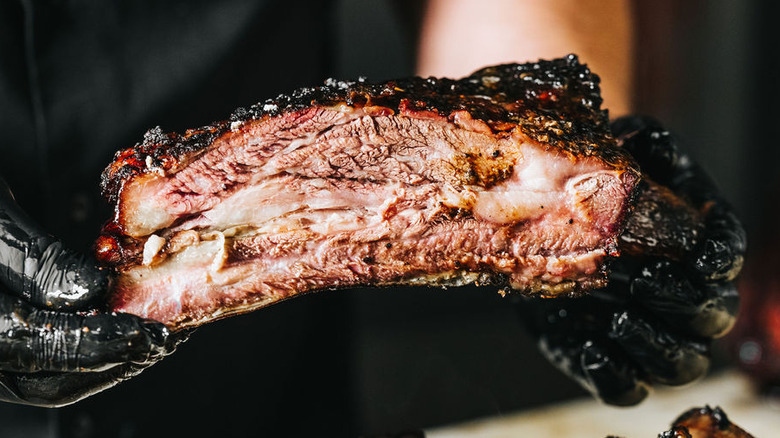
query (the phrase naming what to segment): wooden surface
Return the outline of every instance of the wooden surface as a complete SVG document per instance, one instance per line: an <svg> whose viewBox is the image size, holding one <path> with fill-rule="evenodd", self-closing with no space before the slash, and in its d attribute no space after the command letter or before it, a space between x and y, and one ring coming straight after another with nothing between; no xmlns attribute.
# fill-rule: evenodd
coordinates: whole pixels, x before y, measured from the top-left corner
<svg viewBox="0 0 780 438"><path fill-rule="evenodd" d="M656 391L641 405L631 408L617 408L609 407L592 400L580 400L533 410L520 412L426 431L426 438L500 438L507 437L601 438L611 435L629 438L656 437L661 432L668 429L670 424L682 413L690 408L707 404L722 407L732 421L758 438L780 437L780 400L773 401L756 397L745 376L733 371L729 371L708 378L691 386L676 389L666 388Z"/></svg>

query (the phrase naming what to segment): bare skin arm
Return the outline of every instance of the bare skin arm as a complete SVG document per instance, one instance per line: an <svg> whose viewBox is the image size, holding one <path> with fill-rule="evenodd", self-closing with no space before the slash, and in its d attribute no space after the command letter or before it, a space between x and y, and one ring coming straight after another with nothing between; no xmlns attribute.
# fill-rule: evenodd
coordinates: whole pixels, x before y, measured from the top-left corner
<svg viewBox="0 0 780 438"><path fill-rule="evenodd" d="M633 73L633 23L629 0L547 0L542 2L531 0L429 0L423 18L417 62L417 73L421 75L460 77L486 65L501 63L534 61L540 58L555 58L574 52L602 78L602 94L604 98L604 107L609 109L612 118L631 112L631 96Z"/></svg>

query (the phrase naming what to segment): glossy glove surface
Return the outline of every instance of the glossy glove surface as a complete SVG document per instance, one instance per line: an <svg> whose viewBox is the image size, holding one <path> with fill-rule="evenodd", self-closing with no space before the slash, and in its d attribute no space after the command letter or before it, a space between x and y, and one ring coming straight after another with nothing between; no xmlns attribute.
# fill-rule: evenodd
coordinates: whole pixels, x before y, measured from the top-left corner
<svg viewBox="0 0 780 438"><path fill-rule="evenodd" d="M679 262L657 257L636 257L622 256L612 264L609 287L580 298L546 299L517 298L517 307L522 319L536 339L543 354L556 366L605 403L616 405L633 405L642 401L653 384L680 385L693 381L705 374L709 365L711 340L723 335L733 326L738 304L738 294L733 281L741 269L746 242L744 229L713 183L690 157L680 152L674 140L656 120L643 117L624 117L613 122L612 129L618 141L634 155L644 173L657 182L669 188L703 213L704 228L692 253Z"/></svg>
<svg viewBox="0 0 780 438"><path fill-rule="evenodd" d="M62 243L39 228L19 208L4 181L0 177L0 400L19 403L54 406L71 403L132 376L170 352L184 335L173 338L163 324L124 314L105 314L83 312L93 307L108 287L108 275L96 267L90 259L63 247Z"/></svg>

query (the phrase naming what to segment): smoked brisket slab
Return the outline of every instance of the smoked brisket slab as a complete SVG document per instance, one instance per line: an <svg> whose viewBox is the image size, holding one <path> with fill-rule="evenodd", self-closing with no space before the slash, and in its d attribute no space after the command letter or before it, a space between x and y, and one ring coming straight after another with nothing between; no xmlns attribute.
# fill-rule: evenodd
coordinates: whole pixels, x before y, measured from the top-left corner
<svg viewBox="0 0 780 438"><path fill-rule="evenodd" d="M119 152L102 176L103 193L115 206L115 217L107 224L97 244L98 259L116 269L110 308L162 321L174 328L198 325L231 314L248 311L305 292L362 285L460 285L473 282L498 284L528 293L552 296L576 293L605 285L605 261L615 253L641 177L633 160L610 136L607 112L600 109L598 79L572 55L563 59L488 67L462 79L412 78L381 83L327 81L324 86L298 90L235 112L229 120L178 134L151 129L140 144Z"/></svg>

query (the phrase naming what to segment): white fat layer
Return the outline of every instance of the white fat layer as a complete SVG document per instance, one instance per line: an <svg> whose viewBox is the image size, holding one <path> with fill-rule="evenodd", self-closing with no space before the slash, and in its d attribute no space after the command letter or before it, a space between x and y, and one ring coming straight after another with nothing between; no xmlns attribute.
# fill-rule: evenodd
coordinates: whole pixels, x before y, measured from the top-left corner
<svg viewBox="0 0 780 438"><path fill-rule="evenodd" d="M358 194L350 191L335 190L323 181L319 189L316 183L307 187L308 193L289 189L289 179L274 179L264 181L238 192L203 214L209 225L208 230L219 229L227 230L237 227L251 227L258 233L276 233L305 228L314 232L325 235L343 231L347 231L376 226L382 221L383 215L393 200L403 196L403 189L399 183L384 185L375 192Z"/></svg>
<svg viewBox="0 0 780 438"><path fill-rule="evenodd" d="M210 241L209 246L214 248L213 254L211 257L212 261L209 267L212 274L218 273L227 259L226 237L222 232L216 231L205 233L201 238L207 241Z"/></svg>
<svg viewBox="0 0 780 438"><path fill-rule="evenodd" d="M160 237L153 233L147 240L144 245L143 254L142 264L147 266L151 264L156 256L166 243L166 239Z"/></svg>
<svg viewBox="0 0 780 438"><path fill-rule="evenodd" d="M212 281L219 280L219 271L223 266L226 256L225 238L219 233L211 233L212 240L204 240L188 246L177 253L171 255L160 263L153 266L137 266L123 273L123 281L139 282L143 279L160 278L176 283L187 283L198 282L197 278L189 278L190 275L208 275ZM170 290L187 290L187 288L179 287L171 287ZM189 275L181 275L184 271Z"/></svg>
<svg viewBox="0 0 780 438"><path fill-rule="evenodd" d="M164 180L160 178L158 174L150 173L136 178L133 183L123 187L120 197L126 205L116 211L125 217L123 223L126 233L133 237L140 237L148 235L168 226L175 220L174 216L168 213L165 207L155 202L158 192L164 184Z"/></svg>
<svg viewBox="0 0 780 438"><path fill-rule="evenodd" d="M182 308L182 303L188 299L185 295L199 293L205 284L223 285L237 281L220 272L226 257L225 238L219 233L212 233L209 237L214 239L197 242L172 255L153 266L136 266L124 272L119 278L119 289L124 284L152 284L155 289L166 289L165 304L172 304L177 308L170 311L178 314ZM134 313L142 315L150 315L161 303L153 299L142 301L143 309L134 309Z"/></svg>
<svg viewBox="0 0 780 438"><path fill-rule="evenodd" d="M521 144L518 148L520 153L509 178L488 189L472 186L458 188L442 185L422 196L418 193L417 202L407 202L402 209L395 210L396 204L415 197L415 190L425 190L426 185L405 186L398 182L377 184L358 192L335 186L326 179L297 180L285 173L272 178L264 178L226 198L193 223L184 223L178 230L196 226L203 227L205 232L224 231L228 237L234 236L239 229L244 234L274 234L304 229L325 236L332 236L338 233L381 229L389 217L396 215L409 219L410 227L417 221L423 221L440 205L470 209L478 219L501 224L507 224L537 219L546 214L570 217L579 217L574 206L570 205L591 195L604 184L604 177L616 184L620 184L618 172L604 170L588 160L574 160L542 151L535 144Z"/></svg>
<svg viewBox="0 0 780 438"><path fill-rule="evenodd" d="M536 219L545 214L560 212L562 208L572 208L566 203L577 202L593 192L583 193L581 185L591 181L598 187L597 179L605 176L616 184L620 184L619 172L603 170L597 164L582 160L573 161L566 157L543 152L533 145L524 144L520 146L522 154L514 166L512 177L487 190L479 188L475 189L474 215L482 219L503 224Z"/></svg>

